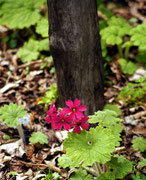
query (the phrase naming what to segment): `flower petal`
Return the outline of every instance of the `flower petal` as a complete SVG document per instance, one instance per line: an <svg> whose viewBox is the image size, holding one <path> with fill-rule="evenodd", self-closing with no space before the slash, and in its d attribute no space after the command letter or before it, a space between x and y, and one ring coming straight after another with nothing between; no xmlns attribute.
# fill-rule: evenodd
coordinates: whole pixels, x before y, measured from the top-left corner
<svg viewBox="0 0 146 180"><path fill-rule="evenodd" d="M76 107L80 105L81 101L77 99L75 99L74 102L74 106Z"/></svg>
<svg viewBox="0 0 146 180"><path fill-rule="evenodd" d="M66 105L71 108L73 107L73 101L69 100L67 102L66 100Z"/></svg>
<svg viewBox="0 0 146 180"><path fill-rule="evenodd" d="M62 123L55 123L55 127L57 131L58 129L58 131L62 129Z"/></svg>
<svg viewBox="0 0 146 180"><path fill-rule="evenodd" d="M71 127L71 125L67 123L64 123L63 125L65 130L69 131L69 130Z"/></svg>
<svg viewBox="0 0 146 180"><path fill-rule="evenodd" d="M80 127L78 126L76 126L73 130L74 133L78 133L78 135L81 131Z"/></svg>
<svg viewBox="0 0 146 180"><path fill-rule="evenodd" d="M81 120L82 123L87 122L89 118L86 114Z"/></svg>
<svg viewBox="0 0 146 180"><path fill-rule="evenodd" d="M77 110L80 111L86 111L87 109L85 105L79 105L81 106L77 107Z"/></svg>
<svg viewBox="0 0 146 180"><path fill-rule="evenodd" d="M80 118L84 117L83 113L79 112L76 112L76 115L78 119L82 119Z"/></svg>
<svg viewBox="0 0 146 180"><path fill-rule="evenodd" d="M51 123L51 118L49 116L45 118L45 120L48 124Z"/></svg>
<svg viewBox="0 0 146 180"><path fill-rule="evenodd" d="M87 123L82 123L81 125L82 129L87 130L89 126L89 124Z"/></svg>

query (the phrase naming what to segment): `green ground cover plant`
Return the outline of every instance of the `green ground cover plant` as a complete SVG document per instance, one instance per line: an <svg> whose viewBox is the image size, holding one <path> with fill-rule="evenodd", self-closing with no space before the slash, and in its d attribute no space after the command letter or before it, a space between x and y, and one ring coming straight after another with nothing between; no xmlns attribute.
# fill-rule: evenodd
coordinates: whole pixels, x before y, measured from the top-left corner
<svg viewBox="0 0 146 180"><path fill-rule="evenodd" d="M54 103L52 103L49 110L47 110L47 114L46 121L51 124L52 129L56 130L60 130L63 128L68 131L73 128L73 131L68 132L68 137L64 140L63 145L67 153L58 158L58 166L65 168L75 169L70 176L70 180L79 177L83 177L83 179L94 179L95 176L98 179L122 179L134 169L135 163L127 160L124 156L116 154L114 151L120 144L121 139L122 125L121 126L122 119L118 118L119 110L117 114L117 107L115 111L109 110L108 106L102 111L97 111L94 115L87 117L86 115L84 116L82 112L86 111L85 105L80 105L80 100L76 99L74 102L70 100L66 101L67 107L62 108L57 110ZM23 106L19 106L15 104L11 103L8 105L6 105L0 108L0 119L5 123L12 127L20 125L20 118L22 118L27 114ZM40 132L33 132L29 140L33 144L37 143L44 144L48 144L48 140L47 136ZM141 137L132 140L133 148L144 153L146 149L146 140ZM136 174L133 174L132 177L134 179L137 177L144 177L144 175L140 174L139 169L145 166L145 159L141 159L143 160L137 164ZM94 128L89 128L89 124L99 124ZM107 171L104 171L106 166Z"/></svg>
<svg viewBox="0 0 146 180"><path fill-rule="evenodd" d="M122 100L126 106L127 105L134 106L143 104L145 100L144 98L146 93L146 78L145 76L142 78L137 79L139 80L135 80L135 82L130 82L126 83L125 87L120 91L116 99L116 101Z"/></svg>

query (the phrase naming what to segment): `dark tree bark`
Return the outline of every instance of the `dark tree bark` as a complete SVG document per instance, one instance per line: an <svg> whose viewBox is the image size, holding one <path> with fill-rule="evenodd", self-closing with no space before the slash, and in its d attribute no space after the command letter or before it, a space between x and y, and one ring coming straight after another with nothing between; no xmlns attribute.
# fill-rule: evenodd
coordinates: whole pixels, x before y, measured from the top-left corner
<svg viewBox="0 0 146 180"><path fill-rule="evenodd" d="M58 101L60 106L64 106L66 100L70 99L75 100L73 99L77 98L81 99L81 102L87 106L88 110L87 114L92 114L99 109L103 108L104 101L103 92L103 73L101 52L99 32L98 22L97 15L96 0L48 0L49 27L50 49L53 58L57 76L58 94L59 96Z"/></svg>

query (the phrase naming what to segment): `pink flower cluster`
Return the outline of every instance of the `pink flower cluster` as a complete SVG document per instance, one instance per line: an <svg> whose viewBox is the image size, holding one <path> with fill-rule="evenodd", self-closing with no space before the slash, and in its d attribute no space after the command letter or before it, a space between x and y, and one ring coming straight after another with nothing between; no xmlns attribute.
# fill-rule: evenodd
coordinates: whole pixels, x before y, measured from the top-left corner
<svg viewBox="0 0 146 180"><path fill-rule="evenodd" d="M81 101L77 99L75 99L74 102L70 100L66 101L66 105L69 107L66 107L61 110L57 110L55 106L55 102L54 102L50 105L50 109L48 110L47 111L48 117L47 115L46 119L45 119L47 123L51 123L51 125L52 129L61 130L62 128L62 126L65 130L69 131L69 129L73 127L74 128L73 131L74 133L78 133L78 135L81 131L81 128L85 130L87 130L89 126L89 123L87 123L88 119L89 119L86 114L85 117L82 112L86 111L87 110L85 106L86 105L80 105Z"/></svg>

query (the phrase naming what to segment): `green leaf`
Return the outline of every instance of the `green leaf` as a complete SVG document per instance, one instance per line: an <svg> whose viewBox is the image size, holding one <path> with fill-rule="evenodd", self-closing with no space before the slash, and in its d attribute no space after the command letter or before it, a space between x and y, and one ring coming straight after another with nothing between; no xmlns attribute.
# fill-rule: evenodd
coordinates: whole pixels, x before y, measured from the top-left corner
<svg viewBox="0 0 146 180"><path fill-rule="evenodd" d="M44 144L48 144L48 137L44 134L40 132L33 132L30 138L29 137L29 141L33 144L37 143Z"/></svg>
<svg viewBox="0 0 146 180"><path fill-rule="evenodd" d="M117 61L120 63L122 71L124 74L132 75L137 69L137 68L136 64L131 61L127 61L126 59L121 58Z"/></svg>
<svg viewBox="0 0 146 180"><path fill-rule="evenodd" d="M143 138L143 137L139 137L137 138L132 140L133 148L140 150L142 152L144 152L146 149L146 139Z"/></svg>
<svg viewBox="0 0 146 180"><path fill-rule="evenodd" d="M146 23L144 23L139 25L138 25L130 31L131 37L131 41L133 41L133 44L136 46L138 46L140 51L145 51L146 49Z"/></svg>
<svg viewBox="0 0 146 180"><path fill-rule="evenodd" d="M39 42L39 51L49 51L49 40L50 39L46 38L40 41Z"/></svg>
<svg viewBox="0 0 146 180"><path fill-rule="evenodd" d="M122 43L122 38L119 33L119 28L115 26L110 26L106 28L105 28L102 30L100 32L102 39L107 43L105 44L114 45L118 45Z"/></svg>
<svg viewBox="0 0 146 180"><path fill-rule="evenodd" d="M12 171L8 173L10 176L17 176L19 174L17 173L18 172Z"/></svg>
<svg viewBox="0 0 146 180"><path fill-rule="evenodd" d="M117 113L113 111L106 109L103 111L99 111L95 112L95 115L91 116L89 116L89 118L88 122L91 123L95 123L99 122L100 124L101 125L107 127L111 127L109 126L114 125L121 122L123 120L121 119L116 117L117 115Z"/></svg>
<svg viewBox="0 0 146 180"><path fill-rule="evenodd" d="M132 28L128 22L127 24L127 21L123 18L114 16L110 18L107 23L108 23L109 26L114 26L119 27L119 33L122 37L123 36L127 34L129 34L129 32Z"/></svg>
<svg viewBox="0 0 146 180"><path fill-rule="evenodd" d="M108 20L108 24L109 26L103 29L102 29L100 33L103 40L108 44L114 45L118 45L122 43L123 42L122 37L128 34L129 34L130 30L131 30L131 26L127 23L125 19L121 18L113 17L112 18Z"/></svg>
<svg viewBox="0 0 146 180"><path fill-rule="evenodd" d="M48 37L48 28L49 24L48 26L48 20L44 18L43 18L37 23L36 30L37 33L42 35L42 37Z"/></svg>
<svg viewBox="0 0 146 180"><path fill-rule="evenodd" d="M65 168L69 167L72 168L73 167L71 159L65 154L62 155L62 156L58 158L58 165L61 167Z"/></svg>
<svg viewBox="0 0 146 180"><path fill-rule="evenodd" d="M135 174L137 175L132 175L132 179L135 180L145 180L146 178L146 176L145 175L138 172L138 173Z"/></svg>
<svg viewBox="0 0 146 180"><path fill-rule="evenodd" d="M3 135L3 139L8 140L10 140L12 138L8 135Z"/></svg>
<svg viewBox="0 0 146 180"><path fill-rule="evenodd" d="M52 174L54 178L54 180L56 180L60 177L59 173L55 172Z"/></svg>
<svg viewBox="0 0 146 180"><path fill-rule="evenodd" d="M142 52L138 52L140 53L136 55L136 60L141 63L146 63L146 51L140 51Z"/></svg>
<svg viewBox="0 0 146 180"><path fill-rule="evenodd" d="M11 127L18 126L16 125L20 124L19 118L23 118L26 114L26 110L25 112L24 107L23 105L18 106L17 104L11 103L8 105L4 105L4 106L0 108L0 119L4 121L4 123L8 124Z"/></svg>
<svg viewBox="0 0 146 180"><path fill-rule="evenodd" d="M38 49L39 51L39 42L35 40L30 39L28 42L24 43L24 45L21 49L20 47L17 54L20 59L21 57L21 59L23 63L30 62L33 60L36 60L38 58L39 54Z"/></svg>
<svg viewBox="0 0 146 180"><path fill-rule="evenodd" d="M44 0L43 1L33 0L18 0L14 2L14 0L8 0L4 2L1 8L1 12L2 16L0 22L0 23L4 25L8 25L9 28L17 28L22 29L26 27L27 28L37 23L41 17L39 10L40 12L40 10L36 8L38 7L43 4L44 4Z"/></svg>
<svg viewBox="0 0 146 180"><path fill-rule="evenodd" d="M45 97L44 95L38 103L39 104L46 104L47 106L51 104L52 102L56 101L56 100L58 96L57 89L57 85L52 85L48 88L50 89L46 92Z"/></svg>
<svg viewBox="0 0 146 180"><path fill-rule="evenodd" d="M99 126L94 129L92 128L88 131L83 131L79 134L71 132L70 134L69 132L68 138L63 142L64 148L65 148L67 152L67 156L72 160L74 166L78 167L81 162L83 167L88 166L89 166L93 164L96 161L100 163L104 163L110 160L110 153L114 151L115 147L115 137L112 135L110 130Z"/></svg>
<svg viewBox="0 0 146 180"><path fill-rule="evenodd" d="M125 176L130 172L132 171L132 162L128 161L124 156L114 155L111 159L107 164L108 167L114 171L116 179L121 179Z"/></svg>
<svg viewBox="0 0 146 180"><path fill-rule="evenodd" d="M84 170L81 169L77 170L70 175L72 176L68 179L71 180L93 180L94 179L93 176L86 174L88 173Z"/></svg>
<svg viewBox="0 0 146 180"><path fill-rule="evenodd" d="M146 166L146 159L144 158L143 157L142 161L139 162L138 165L139 166L143 167Z"/></svg>
<svg viewBox="0 0 146 180"><path fill-rule="evenodd" d="M106 109L111 110L115 112L116 112L117 116L121 115L121 110L115 105L110 104L106 104L104 107L104 111Z"/></svg>
<svg viewBox="0 0 146 180"><path fill-rule="evenodd" d="M115 112L107 109L103 110L105 111L98 111L94 114L96 115L89 116L89 118L88 122L91 123L98 123L102 126L110 129L112 134L114 135L115 139L115 145L118 146L120 145L119 141L121 141L120 134L122 130L123 129L121 124L119 124L122 120L122 119L115 117L118 115Z"/></svg>
<svg viewBox="0 0 146 180"><path fill-rule="evenodd" d="M115 174L112 172L107 172L102 174L96 179L99 180L115 180Z"/></svg>

